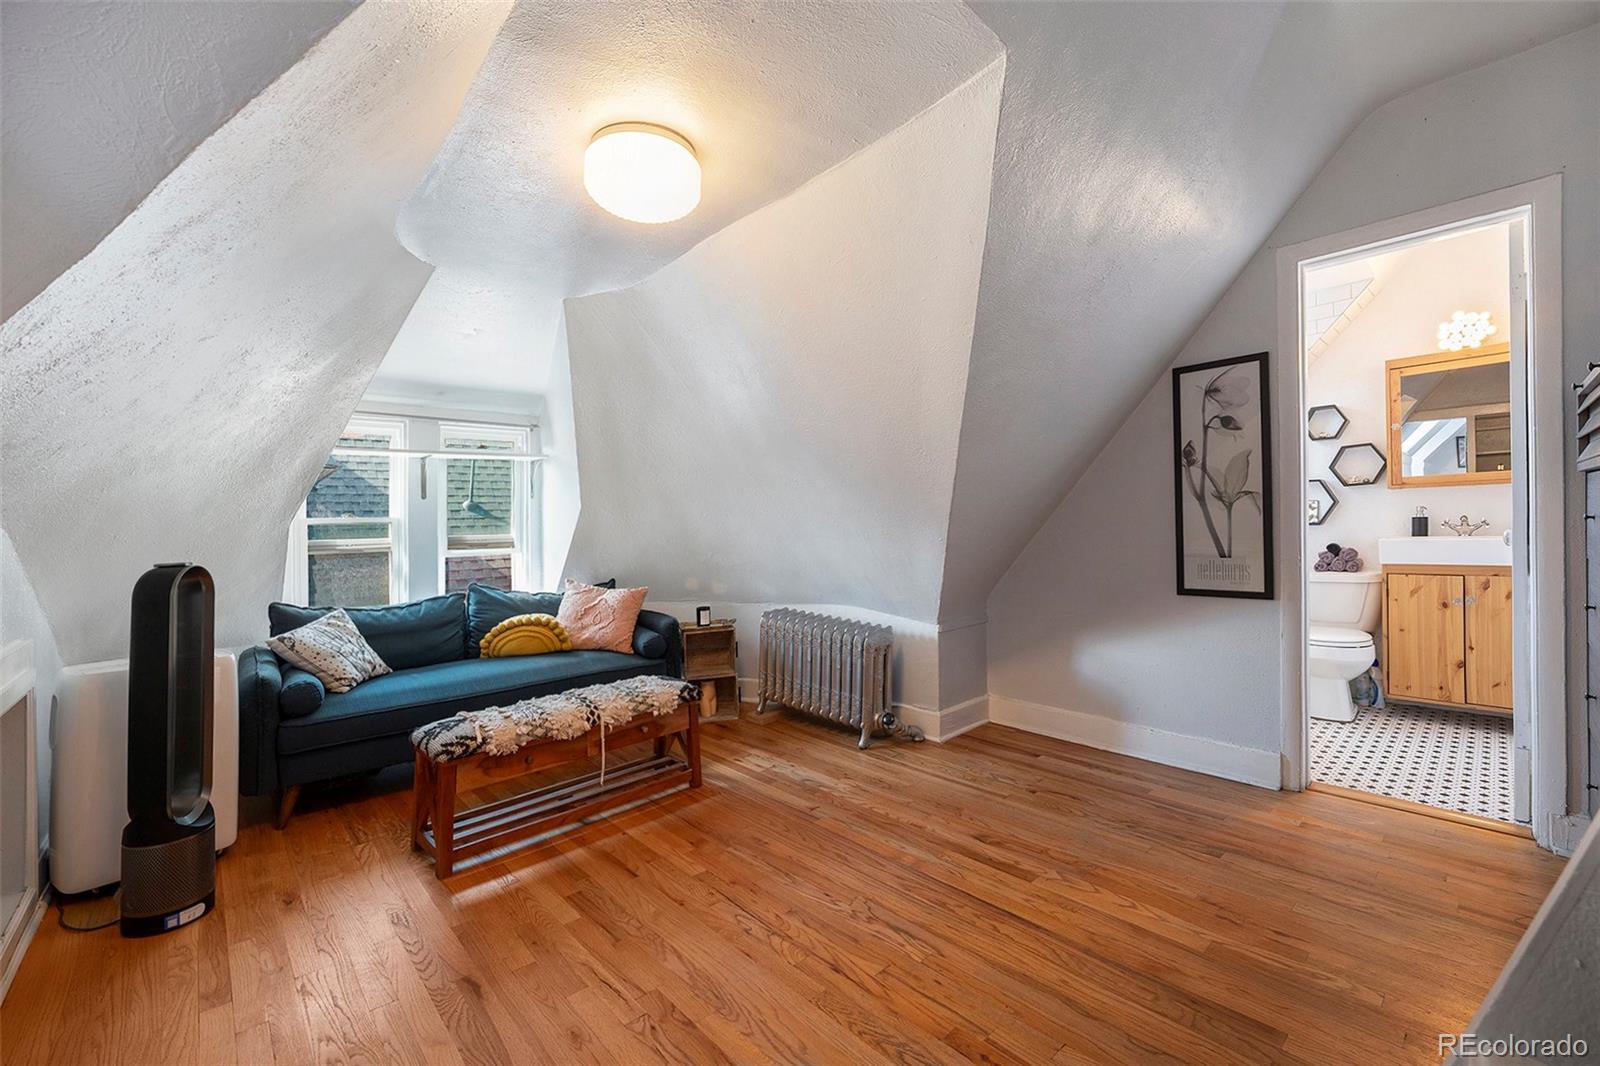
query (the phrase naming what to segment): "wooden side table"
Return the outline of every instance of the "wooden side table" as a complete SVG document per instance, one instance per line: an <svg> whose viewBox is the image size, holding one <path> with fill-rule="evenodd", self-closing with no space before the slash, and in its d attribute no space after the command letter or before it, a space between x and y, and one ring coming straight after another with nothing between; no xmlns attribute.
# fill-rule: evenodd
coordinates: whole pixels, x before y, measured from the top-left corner
<svg viewBox="0 0 1600 1066"><path fill-rule="evenodd" d="M699 683L701 688L701 721L730 721L738 719L740 710L737 674L737 643L734 619L720 619L704 626L681 624L684 653L684 679Z"/></svg>

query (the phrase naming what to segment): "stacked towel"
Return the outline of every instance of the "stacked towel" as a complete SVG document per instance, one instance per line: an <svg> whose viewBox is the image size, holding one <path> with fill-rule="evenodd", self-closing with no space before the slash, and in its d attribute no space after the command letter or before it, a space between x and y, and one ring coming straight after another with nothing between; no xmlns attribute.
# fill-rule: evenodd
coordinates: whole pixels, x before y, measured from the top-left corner
<svg viewBox="0 0 1600 1066"><path fill-rule="evenodd" d="M1345 572L1352 573L1359 572L1363 565L1358 553L1354 548L1343 547L1335 543L1327 545L1326 550L1319 553L1313 567L1316 572Z"/></svg>

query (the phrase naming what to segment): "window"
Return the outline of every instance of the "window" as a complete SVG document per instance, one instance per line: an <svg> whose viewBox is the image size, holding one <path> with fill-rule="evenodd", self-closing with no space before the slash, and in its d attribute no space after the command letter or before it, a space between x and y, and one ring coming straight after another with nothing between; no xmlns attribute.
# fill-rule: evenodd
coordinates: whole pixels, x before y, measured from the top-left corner
<svg viewBox="0 0 1600 1066"><path fill-rule="evenodd" d="M464 591L473 581L504 589L529 587L527 519L530 473L528 463L492 457L495 452L527 453L529 436L525 430L446 425L440 427L440 445L443 452L481 452L483 457L444 457L445 478L441 538L444 547L440 570L442 592Z"/></svg>
<svg viewBox="0 0 1600 1066"><path fill-rule="evenodd" d="M431 418L360 415L349 424L319 474L291 528L284 594L286 600L317 606L369 606L461 591L475 581L503 589L539 587L535 466L530 461L537 438L533 427L440 422Z"/></svg>
<svg viewBox="0 0 1600 1066"><path fill-rule="evenodd" d="M390 450L403 446L403 426L395 422L357 421L351 424L324 465L304 504L305 602L311 605L367 606L387 603L396 597L397 519L404 509L396 458L386 453L363 455L362 450Z"/></svg>

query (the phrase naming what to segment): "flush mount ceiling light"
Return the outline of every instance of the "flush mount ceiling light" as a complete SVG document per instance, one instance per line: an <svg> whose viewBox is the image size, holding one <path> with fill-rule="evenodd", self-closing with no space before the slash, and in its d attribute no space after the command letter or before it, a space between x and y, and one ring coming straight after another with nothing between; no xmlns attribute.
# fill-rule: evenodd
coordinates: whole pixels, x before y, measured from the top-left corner
<svg viewBox="0 0 1600 1066"><path fill-rule="evenodd" d="M584 157L584 186L593 200L608 212L630 221L652 224L671 222L687 215L699 203L701 192L701 171L692 146L684 137L665 127L639 122L626 122L605 126L594 135Z"/></svg>
<svg viewBox="0 0 1600 1066"><path fill-rule="evenodd" d="M1438 342L1442 350L1454 351L1481 346L1487 337L1498 331L1490 320L1490 311L1472 312L1456 311L1451 319L1439 325L1437 333Z"/></svg>

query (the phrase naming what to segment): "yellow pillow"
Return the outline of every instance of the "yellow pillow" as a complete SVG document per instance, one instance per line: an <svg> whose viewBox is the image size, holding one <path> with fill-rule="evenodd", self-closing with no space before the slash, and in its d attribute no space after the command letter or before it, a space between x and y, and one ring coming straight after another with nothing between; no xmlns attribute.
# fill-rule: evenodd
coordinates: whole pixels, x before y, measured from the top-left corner
<svg viewBox="0 0 1600 1066"><path fill-rule="evenodd" d="M555 617L545 614L524 614L507 619L492 628L480 642L480 656L485 657L503 657L532 655L572 650L573 645L567 630Z"/></svg>

